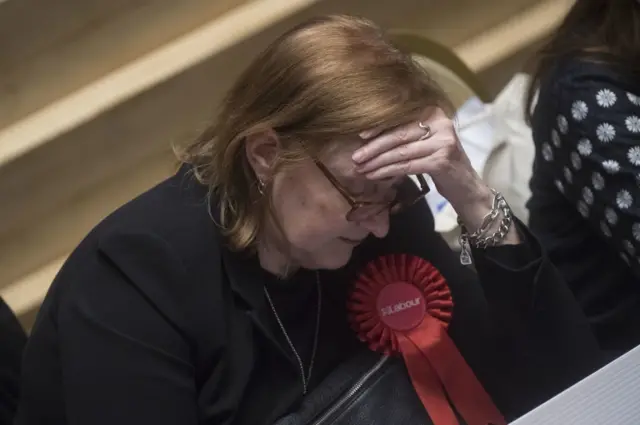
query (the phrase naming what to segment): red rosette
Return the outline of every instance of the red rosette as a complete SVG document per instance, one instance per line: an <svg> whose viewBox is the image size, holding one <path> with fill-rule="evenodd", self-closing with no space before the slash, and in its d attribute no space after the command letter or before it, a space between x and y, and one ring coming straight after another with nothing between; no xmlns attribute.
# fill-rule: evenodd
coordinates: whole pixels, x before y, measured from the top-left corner
<svg viewBox="0 0 640 425"><path fill-rule="evenodd" d="M435 425L459 425L451 405L452 403L468 425L507 424L504 419L448 335L447 328L453 314L453 300L446 280L432 264L418 257L405 254L394 254L380 257L368 264L358 277L348 300L349 320L358 337L373 350L389 355L402 355L415 390Z"/></svg>

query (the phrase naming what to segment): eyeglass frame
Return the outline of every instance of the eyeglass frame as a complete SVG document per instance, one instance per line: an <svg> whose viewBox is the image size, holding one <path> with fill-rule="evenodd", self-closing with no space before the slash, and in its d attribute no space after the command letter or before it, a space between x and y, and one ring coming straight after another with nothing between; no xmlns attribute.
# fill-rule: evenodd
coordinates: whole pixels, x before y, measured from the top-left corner
<svg viewBox="0 0 640 425"><path fill-rule="evenodd" d="M348 203L351 208L346 215L347 221L356 221L349 219L357 209L368 206L381 206L382 208L377 214L381 212L385 209L391 210L398 202L397 197L392 201L387 203L358 200L341 184L335 176L321 161L314 157L311 157L314 163L327 179ZM402 205L402 209L408 208L415 204L431 190L422 174L417 174L416 177L420 186L419 188L419 192L415 199L408 203Z"/></svg>

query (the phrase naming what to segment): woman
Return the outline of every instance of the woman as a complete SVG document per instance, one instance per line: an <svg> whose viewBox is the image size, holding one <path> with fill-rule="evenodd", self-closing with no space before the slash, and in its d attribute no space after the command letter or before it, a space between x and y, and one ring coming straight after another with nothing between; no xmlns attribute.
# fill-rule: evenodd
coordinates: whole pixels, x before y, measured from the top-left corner
<svg viewBox="0 0 640 425"><path fill-rule="evenodd" d="M284 34L253 62L229 93L213 128L180 153L183 164L177 174L118 210L95 228L73 253L57 277L43 305L24 357L24 394L17 424L269 424L296 409L304 396L320 386L324 378L363 347L347 323L345 307L348 288L368 261L386 253L411 253L433 263L447 279L456 306L448 332L502 413L508 418L517 416L592 370L599 360L597 346L575 302L525 226L509 217L508 207L495 209L495 194L479 179L460 146L450 119L445 114L446 98L423 71L389 43L379 28L365 20L341 15L314 19ZM456 207L467 229L470 246L480 244L483 237L494 237L496 247L472 248L479 275L464 267L433 229L433 219L423 199L426 188L413 185L406 175L430 173L439 191Z"/></svg>
<svg viewBox="0 0 640 425"><path fill-rule="evenodd" d="M576 2L560 27L544 49L530 90L529 105L538 89L539 96L531 122L537 151L531 183L532 196L528 205L530 212L530 226L578 299L592 326L602 348L614 357L640 344L640 188L638 178L640 171L640 3L634 0L591 0Z"/></svg>

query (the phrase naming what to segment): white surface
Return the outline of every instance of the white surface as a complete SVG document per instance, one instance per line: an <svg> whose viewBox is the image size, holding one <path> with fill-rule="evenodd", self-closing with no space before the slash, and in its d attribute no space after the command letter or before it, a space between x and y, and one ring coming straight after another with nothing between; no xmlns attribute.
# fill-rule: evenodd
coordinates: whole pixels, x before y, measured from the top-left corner
<svg viewBox="0 0 640 425"><path fill-rule="evenodd" d="M513 425L640 425L640 346L591 375L559 395L512 423Z"/></svg>

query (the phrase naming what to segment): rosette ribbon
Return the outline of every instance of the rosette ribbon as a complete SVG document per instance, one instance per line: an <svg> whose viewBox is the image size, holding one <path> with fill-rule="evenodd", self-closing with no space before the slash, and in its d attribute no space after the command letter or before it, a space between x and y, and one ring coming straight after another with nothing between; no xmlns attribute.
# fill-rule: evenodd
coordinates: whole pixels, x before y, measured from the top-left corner
<svg viewBox="0 0 640 425"><path fill-rule="evenodd" d="M452 404L468 425L506 425L505 420L449 336L447 330L453 312L453 301L446 280L432 264L418 257L404 254L382 256L368 264L359 276L348 299L348 307L350 322L360 339L367 343L371 349L390 355L401 355L405 362L410 378L418 396L435 425L459 425Z"/></svg>

